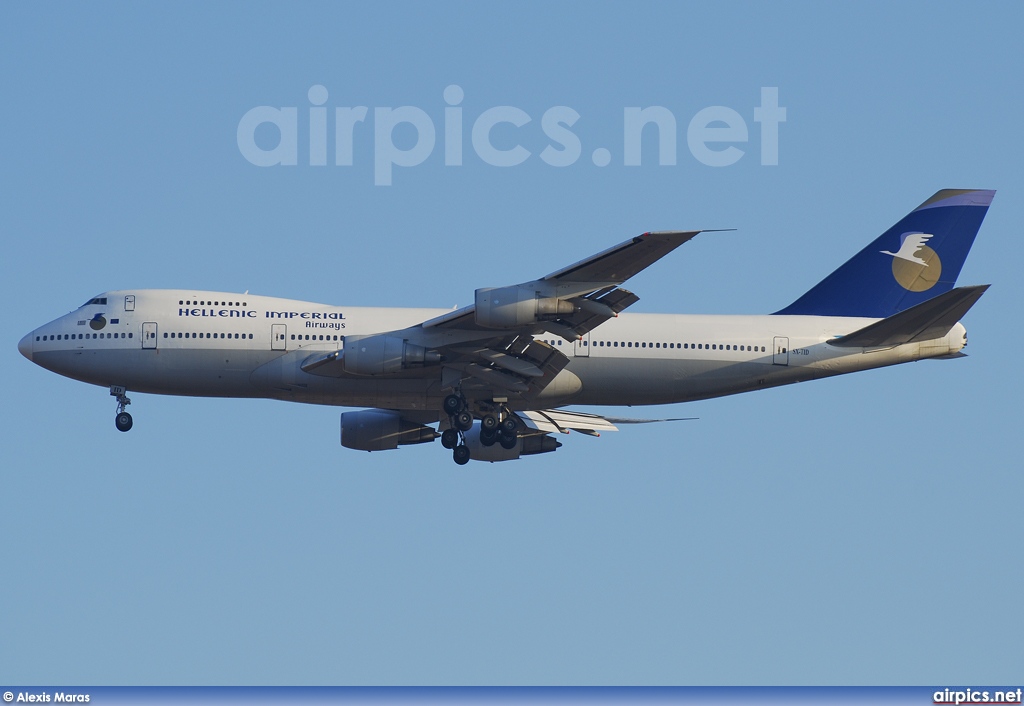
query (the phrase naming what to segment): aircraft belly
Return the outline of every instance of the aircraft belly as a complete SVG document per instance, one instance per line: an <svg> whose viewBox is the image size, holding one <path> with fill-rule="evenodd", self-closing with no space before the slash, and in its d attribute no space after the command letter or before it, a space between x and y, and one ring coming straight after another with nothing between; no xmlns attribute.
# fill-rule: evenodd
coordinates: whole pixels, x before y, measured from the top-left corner
<svg viewBox="0 0 1024 706"><path fill-rule="evenodd" d="M189 351L168 349L146 350L145 349L111 349L50 351L36 355L36 361L44 367L67 377L104 387L119 385L136 392L193 396L248 397L255 396L249 381L249 352L242 350Z"/></svg>
<svg viewBox="0 0 1024 706"><path fill-rule="evenodd" d="M416 410L431 409L440 409L440 395L432 399L428 396L429 381L422 379L378 379L374 378L356 379L349 378L343 379L311 376L307 384L292 385L286 388L268 388L263 391L262 396L283 400L322 405Z"/></svg>
<svg viewBox="0 0 1024 706"><path fill-rule="evenodd" d="M583 391L572 400L573 404L610 405L640 405L676 403L710 398L812 379L819 376L818 371L809 367L793 366L777 366L761 361L634 359L591 358L573 362L571 368L583 381Z"/></svg>
<svg viewBox="0 0 1024 706"><path fill-rule="evenodd" d="M440 409L439 375L427 377L421 376L395 377L391 376L335 377L310 374L301 370L300 364L311 354L311 350L301 350L274 357L255 367L250 379L260 396L298 402L339 406L361 406L394 409ZM434 400L427 397L432 387L439 388L433 393Z"/></svg>

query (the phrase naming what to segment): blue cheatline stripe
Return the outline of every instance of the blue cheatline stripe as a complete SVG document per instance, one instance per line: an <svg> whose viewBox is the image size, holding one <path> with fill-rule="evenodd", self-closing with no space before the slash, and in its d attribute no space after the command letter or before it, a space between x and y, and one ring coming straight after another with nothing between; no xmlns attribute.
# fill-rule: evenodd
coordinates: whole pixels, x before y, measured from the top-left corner
<svg viewBox="0 0 1024 706"><path fill-rule="evenodd" d="M510 706L517 704L671 704L723 706L729 704L821 704L914 705L968 703L990 703L1020 703L1020 687L1007 685L880 687L392 687L146 687L13 686L0 685L6 703L30 703L28 696L46 695L42 703L87 703L91 706L130 704L331 704L456 704L480 704L495 703ZM995 702L997 692L1005 692L1003 701ZM1014 699L1006 699L1007 691Z"/></svg>

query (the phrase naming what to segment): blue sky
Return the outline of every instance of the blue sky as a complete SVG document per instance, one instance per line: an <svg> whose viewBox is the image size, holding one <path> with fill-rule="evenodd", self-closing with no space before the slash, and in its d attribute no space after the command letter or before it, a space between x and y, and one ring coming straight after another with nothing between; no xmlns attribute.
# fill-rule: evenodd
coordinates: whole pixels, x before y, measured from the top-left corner
<svg viewBox="0 0 1024 706"><path fill-rule="evenodd" d="M1024 622L1020 376L1022 96L1019 4L515 4L38 4L6 3L0 11L2 289L10 325L0 357L10 379L0 458L0 682L107 684L973 684L1020 679ZM455 466L439 446L370 455L340 448L337 409L279 403L133 395L134 431L118 434L108 391L61 378L28 363L15 351L19 337L107 289L176 287L259 293L342 305L451 306L468 304L475 288L527 281L649 229L737 228L699 237L630 282L646 312L767 313L787 304L941 187L999 190L959 282L994 286L966 317L970 358L912 365L654 411L700 421L628 429L596 440L573 434L559 452L506 464ZM418 107L436 126L438 143L420 165L394 168L392 186L374 185L374 108ZM254 167L238 148L237 127L248 110L264 105L298 110L298 164ZM354 132L352 165L309 165L308 91L323 85L328 108L368 106ZM750 135L736 164L711 168L693 156L686 139L690 119L712 105L736 111ZM641 166L624 166L623 110L651 106L665 107L677 120L676 165L659 165L656 141L646 132ZM493 129L495 147L523 146L531 155L518 167L491 167L474 152L469 134L476 118L497 105L518 107L531 122ZM556 105L575 109L582 156L565 168L545 164L542 115ZM764 87L776 87L787 120L779 126L778 166L762 165L755 112ZM445 87L463 90L463 165L444 166ZM412 149L417 133L406 124L392 134L398 149ZM275 134L264 129L253 138L266 150ZM611 154L604 168L591 159L598 147Z"/></svg>

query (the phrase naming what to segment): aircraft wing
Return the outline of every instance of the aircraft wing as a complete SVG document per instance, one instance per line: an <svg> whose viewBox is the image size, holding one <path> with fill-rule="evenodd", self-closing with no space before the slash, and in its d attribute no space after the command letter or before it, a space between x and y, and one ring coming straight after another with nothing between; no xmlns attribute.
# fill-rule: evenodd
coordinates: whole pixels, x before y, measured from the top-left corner
<svg viewBox="0 0 1024 706"><path fill-rule="evenodd" d="M701 232L697 230L648 232L536 280L497 290L533 291L539 299L557 299L572 305L572 311L546 315L532 327L573 341L585 334L639 300L635 294L618 286ZM423 329L438 327L461 329L487 330L491 327L481 323L477 312L482 293L495 290L477 290L477 303L454 311L423 323Z"/></svg>
<svg viewBox="0 0 1024 706"><path fill-rule="evenodd" d="M574 342L636 302L639 297L619 285L697 235L701 230L645 233L536 280L511 286L476 290L474 304L425 322L411 332L418 343L439 350L445 361L444 389L460 384L463 390L479 388L484 395L489 387L501 394L506 391L526 400L536 397L569 362L569 358L558 349L533 337L546 333ZM460 373L457 381L452 370Z"/></svg>
<svg viewBox="0 0 1024 706"><path fill-rule="evenodd" d="M369 337L346 336L345 346L363 345L359 339L386 337L401 346L412 345L438 358L442 366L442 389L461 388L464 393L529 400L538 396L570 361L559 349L533 337L546 333L574 342L640 299L619 285L703 231L648 232L541 278L516 285L477 289L474 304L400 331L385 332ZM300 367L310 374L340 377L347 373L349 364L343 351L311 355Z"/></svg>
<svg viewBox="0 0 1024 706"><path fill-rule="evenodd" d="M684 243L690 240L702 231L666 231L645 233L567 267L545 276L544 280L562 282L598 282L621 283L633 276Z"/></svg>

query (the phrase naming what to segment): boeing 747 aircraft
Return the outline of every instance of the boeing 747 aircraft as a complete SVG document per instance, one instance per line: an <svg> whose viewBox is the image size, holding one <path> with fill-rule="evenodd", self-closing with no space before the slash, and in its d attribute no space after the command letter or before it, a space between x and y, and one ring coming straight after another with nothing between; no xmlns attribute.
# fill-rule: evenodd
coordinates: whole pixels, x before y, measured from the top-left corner
<svg viewBox="0 0 1024 706"><path fill-rule="evenodd" d="M341 414L341 445L374 452L440 439L459 465L471 460L502 461L559 449L555 433L613 431L619 423L654 421L609 418L561 409L567 405L656 405L712 398L928 358L959 358L968 340L960 320L989 285L953 288L995 192L982 190L941 190L793 303L774 314L741 316L624 314L639 298L620 285L702 231L649 232L538 279L511 286L476 289L474 305L455 310L340 307L259 296L188 290L129 290L105 292L22 338L18 350L32 362L67 377L108 388L117 401L116 428L126 432L133 426L127 391L204 397L256 397L370 409Z"/></svg>

